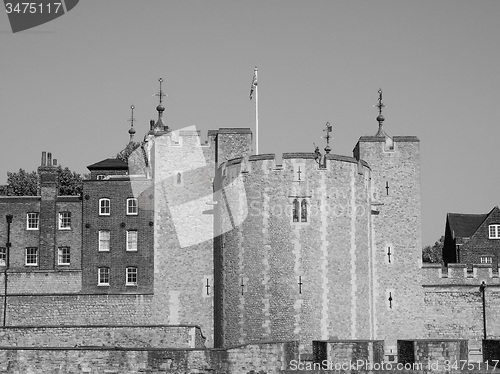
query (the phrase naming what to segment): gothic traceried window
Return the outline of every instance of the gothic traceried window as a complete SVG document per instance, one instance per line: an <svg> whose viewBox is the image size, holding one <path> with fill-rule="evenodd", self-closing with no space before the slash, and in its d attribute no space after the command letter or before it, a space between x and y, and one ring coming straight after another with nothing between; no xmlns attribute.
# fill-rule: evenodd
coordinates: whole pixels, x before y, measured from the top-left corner
<svg viewBox="0 0 500 374"><path fill-rule="evenodd" d="M307 204L306 200L302 200L301 205L301 222L307 222Z"/></svg>
<svg viewBox="0 0 500 374"><path fill-rule="evenodd" d="M300 208L299 203L297 199L295 199L293 203L293 222L299 222L299 210Z"/></svg>

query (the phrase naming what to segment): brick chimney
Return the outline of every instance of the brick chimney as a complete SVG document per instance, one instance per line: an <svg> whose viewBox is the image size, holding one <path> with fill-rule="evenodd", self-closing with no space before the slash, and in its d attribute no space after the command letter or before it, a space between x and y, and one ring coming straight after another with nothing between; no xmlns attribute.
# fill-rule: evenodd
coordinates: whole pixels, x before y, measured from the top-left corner
<svg viewBox="0 0 500 374"><path fill-rule="evenodd" d="M57 224L58 220L56 208L56 203L58 192L58 168L52 161L52 153L42 152L41 166L38 167L39 183L40 208L39 223L39 269L45 270L54 268L56 251L55 247L56 239Z"/></svg>

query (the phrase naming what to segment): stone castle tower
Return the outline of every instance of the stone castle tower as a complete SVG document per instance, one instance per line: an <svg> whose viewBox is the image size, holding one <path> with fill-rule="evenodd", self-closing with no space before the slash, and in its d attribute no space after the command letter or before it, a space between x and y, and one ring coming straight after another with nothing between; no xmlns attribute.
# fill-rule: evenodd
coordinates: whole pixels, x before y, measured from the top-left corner
<svg viewBox="0 0 500 374"><path fill-rule="evenodd" d="M235 158L224 163L218 170L214 190L221 190L215 209L215 230L222 230L214 246L215 323L215 346L230 346L258 340L299 340L303 349L309 350L311 340L346 339L385 339L387 354L396 352L396 339L415 338L423 331L416 316L421 307L421 237L419 141L416 137L390 137L383 130L382 102L380 97L379 130L373 137L361 137L354 150L354 157L330 155L328 145L323 160L311 153L284 153L282 165L277 165L274 155L255 155ZM239 206L237 215L246 217L240 225L233 225L234 206ZM235 184L236 179L244 183L244 197Z"/></svg>

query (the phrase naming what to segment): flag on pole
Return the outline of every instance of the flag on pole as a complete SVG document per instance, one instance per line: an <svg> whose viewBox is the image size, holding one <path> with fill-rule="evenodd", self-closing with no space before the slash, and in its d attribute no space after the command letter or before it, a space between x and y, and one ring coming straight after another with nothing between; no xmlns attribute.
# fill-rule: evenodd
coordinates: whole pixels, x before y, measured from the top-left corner
<svg viewBox="0 0 500 374"><path fill-rule="evenodd" d="M250 93L250 100L254 99L253 98L253 95L254 91L257 87L258 82L257 77L257 67L255 67L254 74L252 81Z"/></svg>

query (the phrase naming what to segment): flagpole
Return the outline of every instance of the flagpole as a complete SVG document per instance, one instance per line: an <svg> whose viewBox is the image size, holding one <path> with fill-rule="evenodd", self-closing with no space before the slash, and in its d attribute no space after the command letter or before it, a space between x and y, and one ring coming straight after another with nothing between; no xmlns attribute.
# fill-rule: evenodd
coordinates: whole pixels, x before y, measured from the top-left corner
<svg viewBox="0 0 500 374"><path fill-rule="evenodd" d="M259 149L258 142L259 138L258 125L258 85L256 85L255 90L255 108L256 134L256 155L260 154L259 153ZM255 69L256 75L257 73L257 69Z"/></svg>

